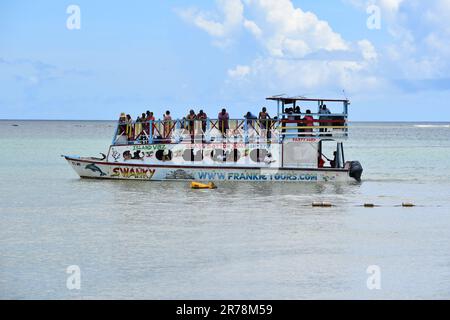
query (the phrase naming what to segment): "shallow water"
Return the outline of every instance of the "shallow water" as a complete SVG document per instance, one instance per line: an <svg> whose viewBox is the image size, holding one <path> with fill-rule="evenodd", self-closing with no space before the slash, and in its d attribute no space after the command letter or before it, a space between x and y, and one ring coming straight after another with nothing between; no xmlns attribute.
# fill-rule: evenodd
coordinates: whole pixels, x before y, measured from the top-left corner
<svg viewBox="0 0 450 320"><path fill-rule="evenodd" d="M364 168L363 183L339 184L260 184L222 182L217 190L190 190L186 182L141 182L80 180L60 155L65 154L96 155L107 150L115 127L113 122L39 121L0 121L0 141L4 151L0 161L0 298L75 299L104 298L175 299L285 299L316 298L337 299L450 298L450 126L445 123L355 123L351 125L349 141L345 143L346 160L360 160ZM81 270L81 290L68 290L66 267L77 264ZM381 290L368 290L366 269L371 265L379 265L381 273ZM334 208L311 208L312 201L330 201ZM413 202L419 206L412 208L398 207L403 202ZM381 206L371 209L360 207L367 201Z"/></svg>

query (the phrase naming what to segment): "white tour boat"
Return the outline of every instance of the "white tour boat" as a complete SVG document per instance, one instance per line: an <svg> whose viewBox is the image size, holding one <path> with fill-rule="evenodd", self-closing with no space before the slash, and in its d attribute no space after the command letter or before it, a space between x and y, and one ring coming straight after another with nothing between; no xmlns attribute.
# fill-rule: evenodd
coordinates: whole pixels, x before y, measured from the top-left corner
<svg viewBox="0 0 450 320"><path fill-rule="evenodd" d="M81 178L144 180L247 181L280 182L361 181L362 167L358 161L345 162L343 144L348 136L348 100L326 99L309 99L302 97L273 96L266 99L277 102L278 111L276 118L258 119L249 113L242 119L212 119L190 120L186 119L165 121L159 120L136 123L119 121L115 135L107 154L100 158L72 156L64 156L69 163ZM343 106L342 113L331 113L325 103ZM306 107L311 104L318 109L317 113L305 113Z"/></svg>

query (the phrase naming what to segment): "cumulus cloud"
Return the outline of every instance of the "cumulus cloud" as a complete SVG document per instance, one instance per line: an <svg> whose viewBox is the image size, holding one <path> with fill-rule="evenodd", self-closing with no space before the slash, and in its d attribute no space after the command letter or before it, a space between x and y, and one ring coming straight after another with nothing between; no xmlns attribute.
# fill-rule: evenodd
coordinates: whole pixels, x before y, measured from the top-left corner
<svg viewBox="0 0 450 320"><path fill-rule="evenodd" d="M250 63L231 66L228 72L228 78L235 80L227 83L242 85L244 83L258 83L258 87L262 90L288 90L311 89L326 86L332 87L339 91L348 86L371 86L376 84L376 80L373 76L369 76L368 70L376 64L378 55L373 45L367 40L362 40L356 43L346 42L341 35L333 30L327 21L321 19L315 14L294 6L291 0L234 0L229 2L225 1L217 1L218 11L222 13L222 17L212 18L213 13L189 9L183 11L182 16L195 25L210 34L214 41L228 39L242 32L248 32L260 46L258 51L263 52ZM326 56L325 60L311 58L318 55Z"/></svg>
<svg viewBox="0 0 450 320"><path fill-rule="evenodd" d="M300 8L295 8L293 4L290 0L246 0L250 11L256 15L262 23L257 22L265 36L260 39L262 44L272 56L281 57L303 57L310 53L321 49L329 51L348 50L349 46L338 33L334 32L327 22L319 19L314 13L304 11Z"/></svg>
<svg viewBox="0 0 450 320"><path fill-rule="evenodd" d="M241 0L218 0L217 5L219 12L220 18L217 13L206 12L193 8L177 10L179 15L187 21L194 24L194 25L203 30L213 37L217 39L225 40L229 38L235 30L241 26L243 22L243 13L244 7ZM221 44L217 40L214 44Z"/></svg>
<svg viewBox="0 0 450 320"><path fill-rule="evenodd" d="M369 1L359 0L346 0L362 9L371 3L379 6L381 10L381 16L383 23L392 38L382 53L385 58L383 62L384 73L386 77L395 77L400 78L404 81L410 81L416 83L427 83L419 79L445 79L450 71L450 31L450 1L444 0L415 1L409 0L373 0Z"/></svg>

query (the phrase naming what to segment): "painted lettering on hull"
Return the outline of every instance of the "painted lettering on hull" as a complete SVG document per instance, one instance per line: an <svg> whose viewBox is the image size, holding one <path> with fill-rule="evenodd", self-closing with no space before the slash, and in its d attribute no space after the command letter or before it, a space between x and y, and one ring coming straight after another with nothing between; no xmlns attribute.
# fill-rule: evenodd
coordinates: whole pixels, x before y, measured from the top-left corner
<svg viewBox="0 0 450 320"><path fill-rule="evenodd" d="M112 171L111 177L118 178L125 178L130 179L134 178L135 179L148 180L152 179L153 176L156 170L152 169L138 168L115 167Z"/></svg>
<svg viewBox="0 0 450 320"><path fill-rule="evenodd" d="M197 173L199 179L204 180L217 180L240 181L318 181L318 176L315 174L291 174L287 173L267 174L254 173L232 172L227 173L213 172L202 172Z"/></svg>

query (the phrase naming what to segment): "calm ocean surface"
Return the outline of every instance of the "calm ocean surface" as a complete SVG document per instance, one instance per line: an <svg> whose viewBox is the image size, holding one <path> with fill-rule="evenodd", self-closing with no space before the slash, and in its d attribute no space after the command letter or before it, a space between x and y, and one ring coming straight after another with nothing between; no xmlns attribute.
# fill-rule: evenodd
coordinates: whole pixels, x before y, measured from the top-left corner
<svg viewBox="0 0 450 320"><path fill-rule="evenodd" d="M360 160L364 168L362 184L316 184L220 183L217 190L191 190L186 182L142 182L81 180L59 155L70 154L94 156L107 151L116 124L112 122L51 121L0 121L0 142L4 150L0 160L0 298L75 299L108 298L167 299L303 299L316 298L395 299L450 298L450 125L434 123L355 123L351 125L350 138L344 145L346 160ZM81 270L81 290L68 290L66 267L77 264ZM381 273L381 290L368 290L366 269L372 265L380 266ZM312 201L329 201L337 206L333 208L311 208ZM413 209L397 207L404 201L419 205ZM367 201L381 206L371 209L359 207Z"/></svg>

